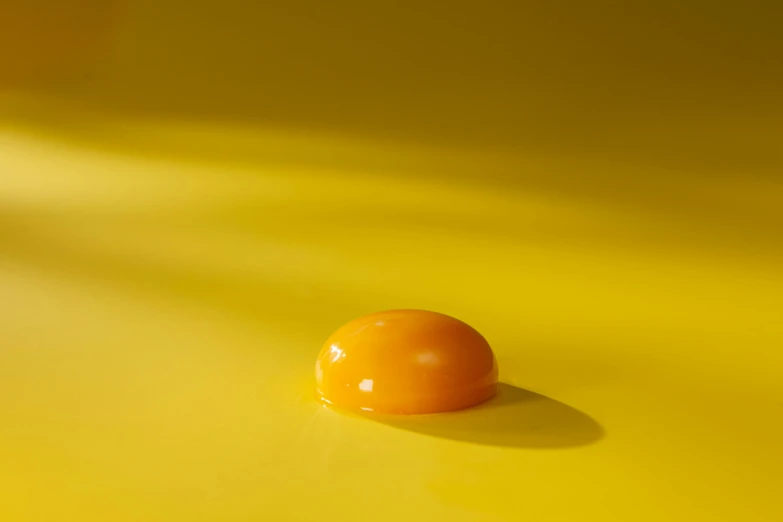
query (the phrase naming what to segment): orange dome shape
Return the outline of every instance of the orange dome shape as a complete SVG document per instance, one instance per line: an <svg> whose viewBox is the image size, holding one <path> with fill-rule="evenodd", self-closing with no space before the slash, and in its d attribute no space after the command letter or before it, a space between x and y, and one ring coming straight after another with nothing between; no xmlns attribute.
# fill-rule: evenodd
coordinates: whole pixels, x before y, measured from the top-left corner
<svg viewBox="0 0 783 522"><path fill-rule="evenodd" d="M349 322L332 334L321 350L315 366L317 394L321 401L339 408L391 414L421 414L445 412L471 407L492 397L497 391L498 371L495 357L487 341L474 329L461 321L440 313L418 310L393 310L367 315Z"/></svg>

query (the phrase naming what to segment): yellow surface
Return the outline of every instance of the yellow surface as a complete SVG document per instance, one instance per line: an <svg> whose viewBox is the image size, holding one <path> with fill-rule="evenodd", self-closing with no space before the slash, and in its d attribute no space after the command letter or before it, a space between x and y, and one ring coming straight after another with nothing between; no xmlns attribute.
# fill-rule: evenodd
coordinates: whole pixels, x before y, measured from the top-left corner
<svg viewBox="0 0 783 522"><path fill-rule="evenodd" d="M0 283L0 517L4 521L475 521L783 521L783 158L783 88L778 4L626 3L528 2L288 2L137 0L127 3L10 1L0 13ZM488 338L498 357L503 390L489 407L437 420L362 419L318 407L312 393L314 359L328 334L354 316L389 308L430 308L464 319Z"/></svg>

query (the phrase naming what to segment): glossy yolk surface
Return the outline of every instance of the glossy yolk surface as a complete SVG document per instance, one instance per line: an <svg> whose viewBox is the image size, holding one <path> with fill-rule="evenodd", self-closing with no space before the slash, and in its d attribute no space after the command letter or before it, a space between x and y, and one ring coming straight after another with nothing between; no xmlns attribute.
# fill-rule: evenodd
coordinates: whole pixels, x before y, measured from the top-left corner
<svg viewBox="0 0 783 522"><path fill-rule="evenodd" d="M325 343L316 362L317 393L322 401L340 408L399 414L419 414L444 412L466 408L482 402L493 396L497 389L498 370L494 355L487 341L472 327L454 318L438 313L419 310L396 310L371 314L351 321L336 331Z"/></svg>

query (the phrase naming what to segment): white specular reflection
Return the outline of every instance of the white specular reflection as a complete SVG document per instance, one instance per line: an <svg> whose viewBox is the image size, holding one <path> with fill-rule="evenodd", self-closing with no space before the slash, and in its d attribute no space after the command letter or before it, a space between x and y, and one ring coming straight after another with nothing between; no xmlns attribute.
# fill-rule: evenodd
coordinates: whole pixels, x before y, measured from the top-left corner
<svg viewBox="0 0 783 522"><path fill-rule="evenodd" d="M337 346L333 344L330 348L330 352L332 355L332 362L335 362L344 355L342 349Z"/></svg>

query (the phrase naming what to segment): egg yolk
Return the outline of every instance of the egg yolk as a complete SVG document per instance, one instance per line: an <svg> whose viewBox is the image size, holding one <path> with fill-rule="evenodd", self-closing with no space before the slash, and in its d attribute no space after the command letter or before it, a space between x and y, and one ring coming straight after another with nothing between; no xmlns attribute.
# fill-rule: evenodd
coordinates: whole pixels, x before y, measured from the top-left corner
<svg viewBox="0 0 783 522"><path fill-rule="evenodd" d="M443 314L419 310L393 310L367 315L349 322L332 334L323 347L316 362L316 394L322 402L339 408L391 414L420 414L446 412L471 407L492 397L497 391L498 371L495 357L487 341L473 328L461 321Z"/></svg>

